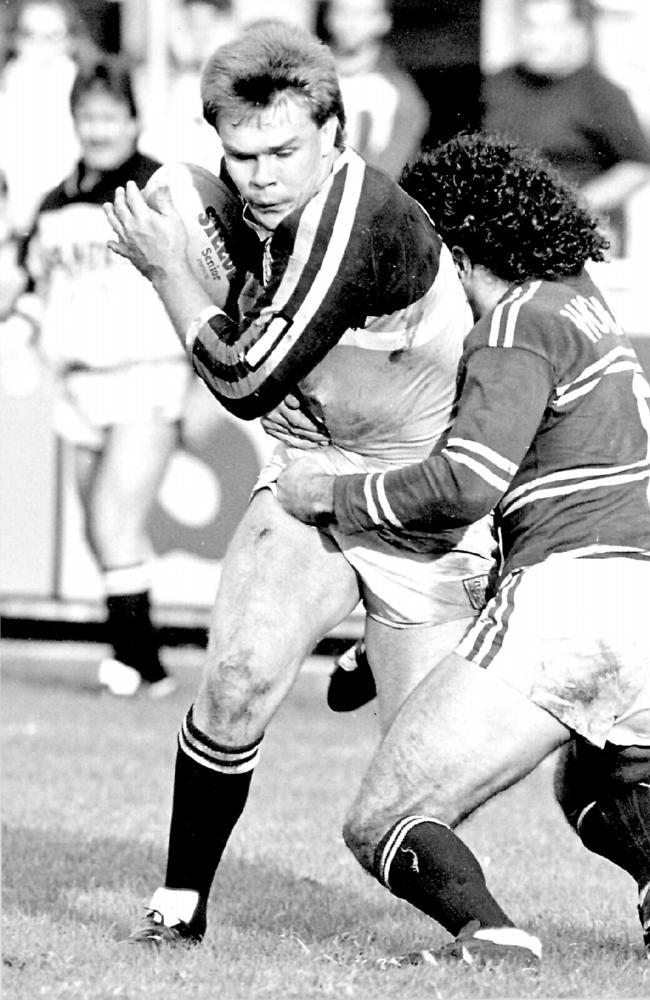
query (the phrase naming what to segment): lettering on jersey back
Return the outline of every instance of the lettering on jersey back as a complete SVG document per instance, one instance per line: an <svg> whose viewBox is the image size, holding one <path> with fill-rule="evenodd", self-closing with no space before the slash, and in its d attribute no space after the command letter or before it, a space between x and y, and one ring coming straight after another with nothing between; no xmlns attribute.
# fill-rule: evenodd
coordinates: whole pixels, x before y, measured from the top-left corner
<svg viewBox="0 0 650 1000"><path fill-rule="evenodd" d="M623 331L614 318L599 300L594 295L588 298L578 295L571 299L569 303L560 310L560 314L571 321L574 325L594 343L598 342L605 334L612 334L618 336L623 336Z"/></svg>

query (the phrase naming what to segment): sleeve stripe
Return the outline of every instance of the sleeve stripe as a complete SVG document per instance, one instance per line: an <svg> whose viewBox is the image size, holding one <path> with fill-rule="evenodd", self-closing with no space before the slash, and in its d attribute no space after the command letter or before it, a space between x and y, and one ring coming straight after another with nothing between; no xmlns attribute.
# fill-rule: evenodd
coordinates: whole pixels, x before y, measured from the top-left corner
<svg viewBox="0 0 650 1000"><path fill-rule="evenodd" d="M377 474L370 474L365 477L364 482L364 495L368 514L372 521L377 525L381 525L382 521L373 496L372 487L372 482L376 475Z"/></svg>
<svg viewBox="0 0 650 1000"><path fill-rule="evenodd" d="M619 346L609 352L603 357L599 358L596 362L588 366L574 379L570 382L564 385L558 386L556 391L559 396L572 389L578 383L589 378L605 369L617 359L626 358L631 362L636 362L636 358L632 349Z"/></svg>
<svg viewBox="0 0 650 1000"><path fill-rule="evenodd" d="M639 373L643 370L637 362L630 360L620 360L611 363L597 374L589 381L584 381L584 374L571 385L558 390L558 397L556 405L559 407L564 406L587 393L600 384L602 377L622 372L632 372Z"/></svg>
<svg viewBox="0 0 650 1000"><path fill-rule="evenodd" d="M556 471L537 478L520 486L516 489L510 492L508 499L509 503L528 492L541 486L553 485L592 478L596 476L617 475L628 472L633 473L648 466L650 459L646 458L636 462L608 468L604 467L590 466L565 470Z"/></svg>
<svg viewBox="0 0 650 1000"><path fill-rule="evenodd" d="M384 484L385 473L382 473L377 476L376 487L378 502L386 520L395 527L401 528L402 524L393 511L387 497Z"/></svg>
<svg viewBox="0 0 650 1000"><path fill-rule="evenodd" d="M503 479L499 477L490 470L473 459L460 453L448 452L445 451L449 459L459 464L464 465L470 469L486 482L500 491L505 492L508 488L510 484L510 480Z"/></svg>
<svg viewBox="0 0 650 1000"><path fill-rule="evenodd" d="M266 386L271 374L280 368L292 351L299 349L303 337L309 347L313 326L322 311L322 307L350 253L350 238L357 223L366 174L365 162L352 151L347 151L340 158L329 180L301 213L287 265L272 297L257 316L243 328L222 315L227 331L218 326L213 327L214 336L205 337L200 329L195 340L192 358L195 368L227 408L235 404L242 413L247 406L255 413L261 404L255 395Z"/></svg>
<svg viewBox="0 0 650 1000"><path fill-rule="evenodd" d="M271 352L274 346L286 332L290 324L282 315L275 315L258 341L249 348L245 355L245 359L248 365L255 370L262 362Z"/></svg>
<svg viewBox="0 0 650 1000"><path fill-rule="evenodd" d="M585 480L561 487L539 489L522 496L517 500L508 504L503 511L504 516L508 516L525 505L550 497L561 496L568 496L579 492L604 488L610 491L612 486L623 485L644 480L650 480L650 468L634 473L612 475L610 474L590 480Z"/></svg>
<svg viewBox="0 0 650 1000"><path fill-rule="evenodd" d="M484 457L491 462L491 464L503 470L513 476L517 472L518 466L503 456L483 444L472 440L459 438L450 438L447 442L447 448L460 447L466 451L473 452Z"/></svg>
<svg viewBox="0 0 650 1000"><path fill-rule="evenodd" d="M510 494L502 512L507 514L534 500L548 496L568 495L583 489L591 489L614 484L633 482L650 476L650 464L647 459L636 463L607 469L591 467L563 471L539 478L521 486Z"/></svg>
<svg viewBox="0 0 650 1000"><path fill-rule="evenodd" d="M198 335L202 327L209 322L210 319L219 314L223 315L223 311L216 306L208 306L203 309L192 321L189 325L185 334L184 341L186 351L191 355Z"/></svg>

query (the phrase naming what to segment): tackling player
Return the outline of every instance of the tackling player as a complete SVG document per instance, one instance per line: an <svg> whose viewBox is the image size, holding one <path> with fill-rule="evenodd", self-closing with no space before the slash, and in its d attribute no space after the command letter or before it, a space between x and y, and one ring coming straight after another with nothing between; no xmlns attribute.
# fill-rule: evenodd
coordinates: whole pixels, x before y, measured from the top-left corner
<svg viewBox="0 0 650 1000"><path fill-rule="evenodd" d="M328 433L332 443L317 450L323 471L387 470L427 456L448 428L454 399L457 365L472 318L450 255L422 209L387 176L369 166L344 143L344 113L331 52L310 35L287 23L263 22L216 51L205 67L202 86L205 115L217 130L224 150L223 179L239 192L250 243L241 252L248 274L240 319L231 319L208 298L187 263L185 230L171 203L153 212L132 184L105 208L118 238L112 245L151 277L197 370L218 400L245 419L267 412L291 390ZM408 540L349 536L304 525L284 512L274 496L275 480L297 452L281 444L262 474L223 563L202 684L179 737L165 885L154 893L147 921L132 939L141 942L200 940L205 933L208 893L223 849L244 806L265 729L319 638L351 612L362 597L368 613L366 641L376 671L380 719L384 728L409 690L466 630L482 602L494 546L489 524L413 534Z"/></svg>
<svg viewBox="0 0 650 1000"><path fill-rule="evenodd" d="M443 450L403 470L330 478L307 459L281 476L277 493L287 509L306 520L327 520L344 533L438 530L470 523L495 508L504 556L496 593L455 651L441 662L407 700L372 763L346 823L344 838L362 865L387 888L437 920L458 939L443 951L471 962L511 956L532 963L542 950L538 939L518 928L488 891L479 862L452 829L494 795L524 777L553 750L564 747L557 783L558 799L585 846L629 871L636 883L646 946L650 948L650 673L647 628L647 597L650 586L650 389L631 346L584 266L590 260L602 260L606 243L595 222L568 188L537 158L486 137L464 136L451 141L414 166L404 183L426 208L452 250L477 323L468 337L461 363L457 411Z"/></svg>

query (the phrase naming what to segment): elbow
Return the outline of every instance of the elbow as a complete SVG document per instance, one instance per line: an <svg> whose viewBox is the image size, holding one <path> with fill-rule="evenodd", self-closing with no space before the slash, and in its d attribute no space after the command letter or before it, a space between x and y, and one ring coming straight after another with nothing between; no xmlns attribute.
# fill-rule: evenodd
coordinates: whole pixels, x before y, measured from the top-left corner
<svg viewBox="0 0 650 1000"><path fill-rule="evenodd" d="M457 519L459 525L468 525L480 520L490 514L494 509L498 502L499 498L494 491L489 490L473 493L462 498L458 504Z"/></svg>

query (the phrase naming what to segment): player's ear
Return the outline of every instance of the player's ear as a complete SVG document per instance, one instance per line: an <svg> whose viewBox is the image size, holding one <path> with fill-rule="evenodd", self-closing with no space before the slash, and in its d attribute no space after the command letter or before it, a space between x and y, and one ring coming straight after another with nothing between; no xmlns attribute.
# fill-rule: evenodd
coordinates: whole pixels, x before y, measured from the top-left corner
<svg viewBox="0 0 650 1000"><path fill-rule="evenodd" d="M331 116L321 127L320 131L321 149L321 156L328 156L331 152L335 144L337 129L339 124L337 116Z"/></svg>
<svg viewBox="0 0 650 1000"><path fill-rule="evenodd" d="M470 260L465 251L460 246L453 246L451 249L452 256L458 273L461 279L467 278L470 274L472 269L472 265Z"/></svg>

